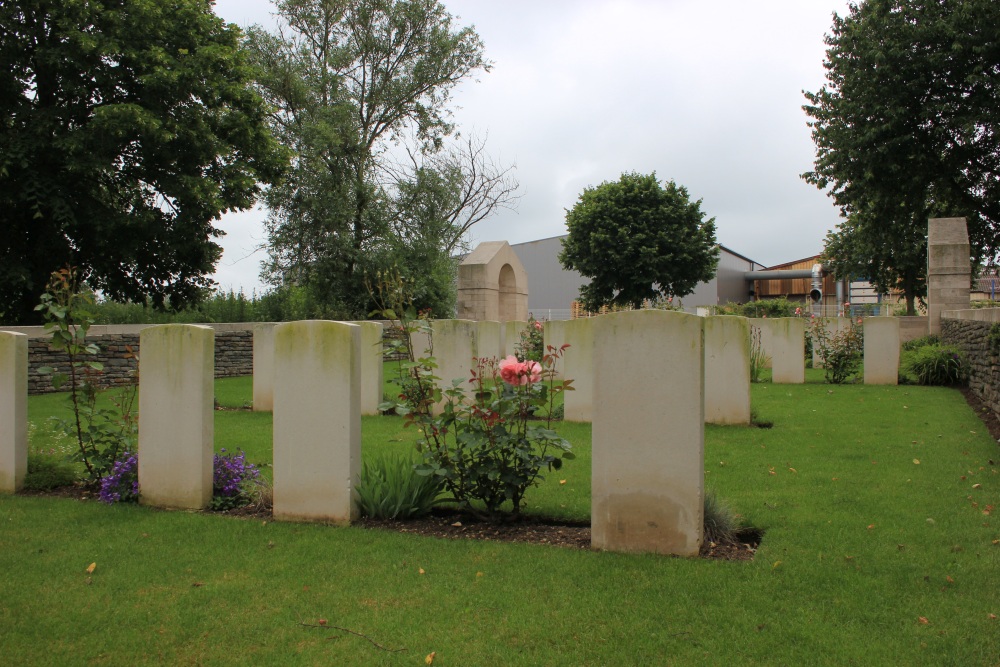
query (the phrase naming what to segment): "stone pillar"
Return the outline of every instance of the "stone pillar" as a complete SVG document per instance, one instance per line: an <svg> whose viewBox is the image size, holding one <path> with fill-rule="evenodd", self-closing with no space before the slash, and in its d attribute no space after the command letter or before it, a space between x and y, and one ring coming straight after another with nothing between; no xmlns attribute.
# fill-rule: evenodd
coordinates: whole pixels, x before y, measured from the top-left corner
<svg viewBox="0 0 1000 667"><path fill-rule="evenodd" d="M750 377L750 328L747 318L730 316L710 316L705 318L705 418L707 423L722 424L749 424L751 420Z"/></svg>
<svg viewBox="0 0 1000 667"><path fill-rule="evenodd" d="M805 362L804 358L805 342L805 322L803 318L753 318L752 323L760 329L763 347L766 355L771 358L772 379L774 383L804 384Z"/></svg>
<svg viewBox="0 0 1000 667"><path fill-rule="evenodd" d="M504 348L502 354L503 357L515 354L515 351L520 342L520 335L527 326L527 321L517 320L503 323L504 331Z"/></svg>
<svg viewBox="0 0 1000 667"><path fill-rule="evenodd" d="M353 323L360 327L360 352L361 358L360 397L361 403L360 407L362 415L379 415L378 405L383 402L384 385L383 342L383 326L381 322L360 321Z"/></svg>
<svg viewBox="0 0 1000 667"><path fill-rule="evenodd" d="M863 319L864 333L864 384L898 385L898 380L900 357L900 328L898 319L894 317L871 317Z"/></svg>
<svg viewBox="0 0 1000 667"><path fill-rule="evenodd" d="M28 336L21 333L0 331L0 493L15 493L22 488L27 469L27 454Z"/></svg>
<svg viewBox="0 0 1000 667"><path fill-rule="evenodd" d="M556 365L563 377L572 381L573 390L564 393L564 419L568 421L591 422L593 413L594 371L593 359L594 345L593 318L588 318L565 321L563 329L564 342L570 345L563 353L563 359Z"/></svg>
<svg viewBox="0 0 1000 667"><path fill-rule="evenodd" d="M503 330L501 323L497 321L478 321L477 344L477 356L485 358L502 358L502 346L501 342Z"/></svg>
<svg viewBox="0 0 1000 667"><path fill-rule="evenodd" d="M594 320L594 392L592 470L592 546L597 549L696 556L703 540L704 485L704 320L694 315L656 310L642 310L605 315Z"/></svg>
<svg viewBox="0 0 1000 667"><path fill-rule="evenodd" d="M138 465L141 504L188 509L201 509L208 506L212 498L214 427L214 330L207 326L172 324L145 328L140 333L140 363Z"/></svg>
<svg viewBox="0 0 1000 667"><path fill-rule="evenodd" d="M929 334L941 334L941 315L942 311L967 309L970 307L971 253L965 218L938 218L928 220L928 267L927 274Z"/></svg>
<svg viewBox="0 0 1000 667"><path fill-rule="evenodd" d="M347 524L358 516L355 495L361 468L361 415L360 410L361 328L354 324L326 321L301 321L277 325L274 332L275 372L273 435L273 514L276 519L314 521Z"/></svg>
<svg viewBox="0 0 1000 667"><path fill-rule="evenodd" d="M274 352L273 348L275 323L257 323L253 327L253 411L269 412L273 410L274 372Z"/></svg>

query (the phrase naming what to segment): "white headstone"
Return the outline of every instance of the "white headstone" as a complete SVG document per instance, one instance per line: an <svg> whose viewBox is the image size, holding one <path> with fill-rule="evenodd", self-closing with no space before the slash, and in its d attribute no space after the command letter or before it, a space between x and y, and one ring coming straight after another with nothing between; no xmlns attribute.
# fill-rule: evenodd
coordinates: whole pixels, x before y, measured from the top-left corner
<svg viewBox="0 0 1000 667"><path fill-rule="evenodd" d="M356 487L361 467L361 415L360 410L361 328L354 324L326 321L301 321L277 325L274 332L275 374L273 434L273 514L276 519L315 521L346 524L357 517Z"/></svg>
<svg viewBox="0 0 1000 667"><path fill-rule="evenodd" d="M898 318L893 317L871 317L863 319L864 333L864 384L898 385L900 355L900 330Z"/></svg>
<svg viewBox="0 0 1000 667"><path fill-rule="evenodd" d="M155 506L191 509L206 508L211 501L213 488L214 400L214 330L207 326L172 324L145 328L140 332L138 467L141 503Z"/></svg>
<svg viewBox="0 0 1000 667"><path fill-rule="evenodd" d="M747 318L731 316L710 316L705 318L705 418L707 423L722 424L749 424L751 420L750 379L750 328Z"/></svg>
<svg viewBox="0 0 1000 667"><path fill-rule="evenodd" d="M703 537L704 491L704 320L694 315L656 310L644 310L605 315L594 321L594 398L592 478L592 543L595 548L616 551L650 552L690 556L698 553Z"/></svg>
<svg viewBox="0 0 1000 667"><path fill-rule="evenodd" d="M273 330L277 323L258 323L253 326L253 411L269 412L273 410L274 357L273 344Z"/></svg>
<svg viewBox="0 0 1000 667"><path fill-rule="evenodd" d="M805 321L801 318L789 317L791 318L755 318L750 321L760 329L762 342L765 354L771 358L772 382L779 383L799 384L804 383L805 371Z"/></svg>
<svg viewBox="0 0 1000 667"><path fill-rule="evenodd" d="M22 488L27 468L27 402L28 336L21 333L0 331L0 493L14 493Z"/></svg>
<svg viewBox="0 0 1000 667"><path fill-rule="evenodd" d="M593 356L594 352L594 321L598 318L583 318L566 321L563 327L564 343L569 345L563 353L563 357L557 366L561 366L562 374L565 379L572 381L573 390L564 393L564 419L568 421L591 422L593 414L594 374ZM546 354L551 353L546 348Z"/></svg>

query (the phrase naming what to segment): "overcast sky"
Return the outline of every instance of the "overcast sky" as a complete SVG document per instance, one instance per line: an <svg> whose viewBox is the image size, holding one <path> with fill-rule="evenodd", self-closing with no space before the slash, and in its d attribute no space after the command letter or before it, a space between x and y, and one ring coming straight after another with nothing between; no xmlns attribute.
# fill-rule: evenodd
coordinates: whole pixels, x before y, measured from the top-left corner
<svg viewBox="0 0 1000 667"><path fill-rule="evenodd" d="M823 85L824 34L830 31L833 13L845 14L847 0L447 0L443 3L462 25L475 25L494 69L460 86L454 95L455 120L463 133L488 134L487 150L497 161L515 164L522 195L516 212L503 212L473 228L473 241L504 240L515 243L565 234L565 210L572 207L585 187L616 179L624 171L651 172L685 186L707 215L716 219L718 242L768 267L820 253L826 233L840 218L830 199L798 176L812 167L814 149L802 107L804 90L815 91ZM223 289L263 290L258 276L263 252L253 252L264 240L261 222L265 214L258 210L229 215L222 220L224 253L215 277ZM270 0L216 0L216 12L227 21L246 27L251 24L274 25Z"/></svg>

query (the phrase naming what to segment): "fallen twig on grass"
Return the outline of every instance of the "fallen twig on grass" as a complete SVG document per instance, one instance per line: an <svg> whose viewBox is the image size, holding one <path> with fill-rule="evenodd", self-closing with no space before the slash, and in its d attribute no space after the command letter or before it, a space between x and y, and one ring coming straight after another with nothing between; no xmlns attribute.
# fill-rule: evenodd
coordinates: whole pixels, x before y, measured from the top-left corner
<svg viewBox="0 0 1000 667"><path fill-rule="evenodd" d="M405 647L403 648L394 649L386 647L378 643L366 635L363 634L344 627L328 624L322 624L324 625L305 623L300 621L299 625L306 627L311 627L332 630L337 630L351 634L365 639L379 649L389 652L400 652L408 650Z"/></svg>

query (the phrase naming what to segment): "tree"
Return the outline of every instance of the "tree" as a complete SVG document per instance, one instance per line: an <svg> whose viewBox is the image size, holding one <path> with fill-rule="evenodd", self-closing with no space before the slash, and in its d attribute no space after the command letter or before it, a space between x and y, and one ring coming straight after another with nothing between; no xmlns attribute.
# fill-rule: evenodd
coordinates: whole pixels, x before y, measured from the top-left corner
<svg viewBox="0 0 1000 667"><path fill-rule="evenodd" d="M19 0L0 3L0 221L0 317L9 322L37 320L33 311L52 271L67 265L75 265L89 286L111 297L179 306L199 299L222 252L215 239L223 234L213 225L222 212L252 207L259 192L258 182L275 180L284 165L283 153L267 129L264 101L252 89L252 72L239 46L240 32L213 15L210 0L175 0L169 4L144 0L64 1Z"/></svg>
<svg viewBox="0 0 1000 667"><path fill-rule="evenodd" d="M425 294L453 295L451 272L421 270L422 257L438 267L450 266L450 254L470 226L497 208L515 201L508 170L487 161L480 142L472 140L448 151L450 93L459 82L490 66L483 56L483 43L472 28L455 28L451 14L436 0L280 0L277 5L282 27L275 35L256 28L250 32L250 46L259 65L261 90L276 110L272 119L274 130L295 155L292 176L267 192L269 261L264 275L275 284L308 285L325 308L344 317L361 317L371 310L365 285L378 269L413 267L413 281L446 280L450 285L425 284ZM437 301L433 304L443 311L449 309Z"/></svg>
<svg viewBox="0 0 1000 667"><path fill-rule="evenodd" d="M654 174L624 173L617 181L586 188L566 217L569 234L564 240L559 258L564 268L575 270L592 281L580 289L584 308L594 311L605 305L642 307L643 301L690 294L699 282L711 279L714 275L718 260L714 218L706 219L700 208L701 200L692 202L686 189L669 180L662 187Z"/></svg>
<svg viewBox="0 0 1000 667"><path fill-rule="evenodd" d="M868 0L851 6L846 17L834 15L832 33L827 36L827 84L816 93L805 93L817 155L813 171L803 174L805 180L829 192L846 220L828 236L825 254L839 276L868 277L883 293L898 287L905 293L909 314L914 314L914 299L926 293L926 219L941 216L966 216L976 259L993 257L1000 248L1000 3L988 0Z"/></svg>

